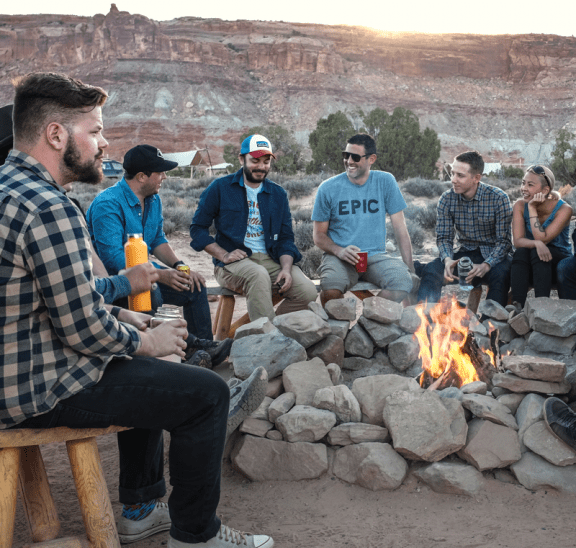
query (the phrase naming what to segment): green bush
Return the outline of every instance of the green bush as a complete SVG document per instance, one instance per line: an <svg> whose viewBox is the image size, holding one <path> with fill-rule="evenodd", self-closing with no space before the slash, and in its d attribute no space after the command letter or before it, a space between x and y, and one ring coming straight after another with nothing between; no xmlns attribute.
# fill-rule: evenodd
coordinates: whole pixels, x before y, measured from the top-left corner
<svg viewBox="0 0 576 548"><path fill-rule="evenodd" d="M313 223L310 221L298 221L293 223L293 227L295 242L296 247L302 252L307 250L314 246L313 235Z"/></svg>
<svg viewBox="0 0 576 548"><path fill-rule="evenodd" d="M311 279L319 279L320 277L318 271L318 269L321 263L323 253L318 247L314 246L302 253L303 258L299 264L300 267L306 276L307 276Z"/></svg>
<svg viewBox="0 0 576 548"><path fill-rule="evenodd" d="M293 211L291 211L293 222L304 221L311 221L311 219L313 208L297 208Z"/></svg>
<svg viewBox="0 0 576 548"><path fill-rule="evenodd" d="M437 203L430 203L426 205L419 208L417 213L414 219L423 229L428 230L435 230L437 219Z"/></svg>
<svg viewBox="0 0 576 548"><path fill-rule="evenodd" d="M416 197L425 197L429 198L438 197L442 195L444 191L448 190L451 186L451 185L441 181L435 180L423 179L419 177L414 177L400 184L403 192L407 192Z"/></svg>
<svg viewBox="0 0 576 548"><path fill-rule="evenodd" d="M421 248L425 242L426 237L426 233L424 229L415 221L408 219L406 222L407 227L410 237L413 248Z"/></svg>

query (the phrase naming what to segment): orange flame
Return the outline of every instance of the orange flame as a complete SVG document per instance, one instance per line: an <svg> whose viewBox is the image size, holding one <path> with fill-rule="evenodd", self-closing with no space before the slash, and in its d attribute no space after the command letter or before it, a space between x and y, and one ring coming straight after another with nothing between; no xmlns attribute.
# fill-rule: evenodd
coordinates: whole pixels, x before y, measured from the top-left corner
<svg viewBox="0 0 576 548"><path fill-rule="evenodd" d="M453 372L459 379L459 387L480 379L469 356L462 350L462 346L467 337L470 320L470 311L459 307L454 296L450 302L440 302L429 311L431 322L428 321L425 311L426 305L422 304L415 307L421 321L420 325L414 335L418 341L420 348L419 356L422 360L422 367L432 378L437 379L444 373ZM494 356L490 351L486 352L494 364ZM425 375L421 375L420 383L423 384Z"/></svg>

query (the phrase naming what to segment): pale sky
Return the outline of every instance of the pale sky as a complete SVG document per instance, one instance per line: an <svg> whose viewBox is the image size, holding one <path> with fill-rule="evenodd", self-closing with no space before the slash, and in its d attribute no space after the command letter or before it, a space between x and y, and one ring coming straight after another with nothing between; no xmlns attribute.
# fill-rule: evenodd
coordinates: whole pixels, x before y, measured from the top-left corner
<svg viewBox="0 0 576 548"><path fill-rule="evenodd" d="M336 0L269 0L265 2L218 0L196 2L179 0L119 0L115 3L120 10L141 14L158 21L187 16L233 20L265 20L308 23L362 25L386 31L409 31L437 33L516 34L532 33L571 36L575 34L576 4L575 0L527 0L520 2L509 0L482 0L475 2L460 0L361 0L356 2ZM110 0L95 0L84 2L77 0L22 0L18 2L3 2L0 13L9 14L33 14L44 13L92 16L97 13L108 13L111 4Z"/></svg>

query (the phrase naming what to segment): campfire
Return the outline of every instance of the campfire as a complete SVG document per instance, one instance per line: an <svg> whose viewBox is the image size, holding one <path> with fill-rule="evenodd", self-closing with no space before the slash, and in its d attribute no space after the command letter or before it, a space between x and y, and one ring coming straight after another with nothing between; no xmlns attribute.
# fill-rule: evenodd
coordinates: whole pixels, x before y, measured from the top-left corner
<svg viewBox="0 0 576 548"><path fill-rule="evenodd" d="M414 335L418 341L420 348L419 356L422 360L422 373L419 377L420 386L430 389L441 389L451 386L459 387L478 380L486 382L489 386L493 374L498 371L498 330L493 328L489 331L492 351L485 351L481 349L469 328L472 321L477 321L475 315L469 310L460 306L454 297L450 300L441 301L428 311L430 322L426 313L426 305L422 304L415 307L422 323Z"/></svg>

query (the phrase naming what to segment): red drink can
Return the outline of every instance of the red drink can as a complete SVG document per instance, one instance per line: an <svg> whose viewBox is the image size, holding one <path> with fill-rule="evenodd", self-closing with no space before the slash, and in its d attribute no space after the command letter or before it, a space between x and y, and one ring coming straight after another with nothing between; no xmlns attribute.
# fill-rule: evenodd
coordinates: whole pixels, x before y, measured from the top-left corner
<svg viewBox="0 0 576 548"><path fill-rule="evenodd" d="M359 252L358 251L359 259L355 266L358 273L365 273L367 269L368 253L366 252Z"/></svg>

